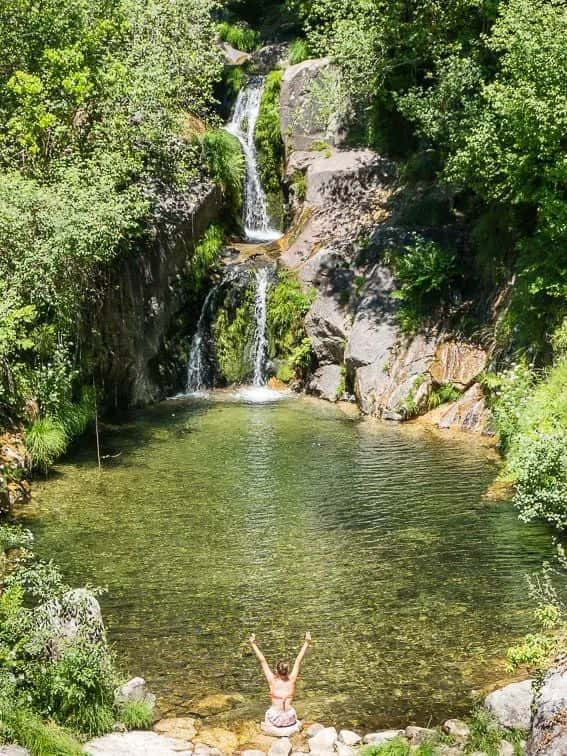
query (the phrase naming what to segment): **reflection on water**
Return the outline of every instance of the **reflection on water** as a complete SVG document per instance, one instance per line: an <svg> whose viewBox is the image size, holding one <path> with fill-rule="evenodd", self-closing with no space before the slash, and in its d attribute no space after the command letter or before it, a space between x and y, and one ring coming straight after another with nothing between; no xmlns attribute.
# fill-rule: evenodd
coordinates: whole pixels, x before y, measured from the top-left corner
<svg viewBox="0 0 567 756"><path fill-rule="evenodd" d="M316 638L299 688L298 709L303 717L372 728L411 721L422 723L467 710L472 691L502 676L501 656L509 643L527 628L529 608L523 575L539 566L551 547L544 528L519 524L510 505L486 503L481 496L497 471L487 452L461 440L439 439L426 432L349 420L333 407L289 399L263 405L224 399L168 402L138 416L134 423L105 432L105 451L119 456L99 475L91 448L81 448L53 481L37 487L41 515L33 524L40 553L56 558L72 582L89 581L110 587L102 603L118 652L133 674L143 674L161 699L163 711L188 712L190 701L212 692L242 692L248 701L234 716L258 716L267 701L255 660L246 650L244 640L254 629L269 659L291 658L308 628Z"/></svg>

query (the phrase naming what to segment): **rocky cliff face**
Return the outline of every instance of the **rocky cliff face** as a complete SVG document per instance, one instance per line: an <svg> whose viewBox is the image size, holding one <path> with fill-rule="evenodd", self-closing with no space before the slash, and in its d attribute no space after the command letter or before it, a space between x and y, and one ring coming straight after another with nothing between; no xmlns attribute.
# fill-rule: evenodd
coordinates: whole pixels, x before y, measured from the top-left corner
<svg viewBox="0 0 567 756"><path fill-rule="evenodd" d="M104 346L97 368L107 397L112 405L139 405L156 400L172 387L176 361L186 358L188 328L184 328L184 312L190 303L188 276L195 244L207 226L217 218L220 208L218 192L210 183L204 182L182 195L161 194L156 203L152 225L146 242L119 260L114 269L108 272L103 299L93 326L93 333Z"/></svg>
<svg viewBox="0 0 567 756"><path fill-rule="evenodd" d="M443 322L409 337L400 330L396 316L395 281L384 260L389 249L408 243L414 232L397 221L395 211L398 183L395 165L368 149L358 150L336 149L343 138L331 129L321 129L317 114L312 117L309 102L320 78L329 74L329 61L307 61L285 71L281 105L282 132L287 146L287 177L303 173L306 187L302 218L306 219L281 257L284 264L294 270L305 286L314 286L318 293L306 318L306 328L318 363L307 390L326 399L355 398L363 413L400 421L424 413L448 398L455 399L434 416L438 426L490 434L489 415L480 386L474 381L486 366L488 355L480 345L454 336ZM314 139L326 139L328 147L323 153ZM298 110L304 115L298 120L289 115ZM455 229L441 229L442 233L454 233ZM419 229L427 237L431 229Z"/></svg>

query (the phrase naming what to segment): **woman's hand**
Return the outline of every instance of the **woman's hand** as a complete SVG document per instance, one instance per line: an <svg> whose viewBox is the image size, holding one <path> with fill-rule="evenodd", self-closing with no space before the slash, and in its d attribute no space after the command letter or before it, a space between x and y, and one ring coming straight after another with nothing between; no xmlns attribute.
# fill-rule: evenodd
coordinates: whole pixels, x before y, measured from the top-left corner
<svg viewBox="0 0 567 756"><path fill-rule="evenodd" d="M312 637L310 632L308 630L305 635L305 642L309 645L311 645L312 641Z"/></svg>
<svg viewBox="0 0 567 756"><path fill-rule="evenodd" d="M256 638L255 634L253 633L252 633L249 638L248 641L251 646L252 646L255 644Z"/></svg>

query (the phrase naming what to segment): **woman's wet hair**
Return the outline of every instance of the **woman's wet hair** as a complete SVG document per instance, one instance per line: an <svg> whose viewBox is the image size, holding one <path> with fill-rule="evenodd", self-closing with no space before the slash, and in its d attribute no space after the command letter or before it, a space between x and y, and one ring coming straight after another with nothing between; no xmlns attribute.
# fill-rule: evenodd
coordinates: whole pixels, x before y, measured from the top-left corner
<svg viewBox="0 0 567 756"><path fill-rule="evenodd" d="M283 678L288 677L289 673L289 663L282 661L278 661L276 668L276 672L278 676Z"/></svg>

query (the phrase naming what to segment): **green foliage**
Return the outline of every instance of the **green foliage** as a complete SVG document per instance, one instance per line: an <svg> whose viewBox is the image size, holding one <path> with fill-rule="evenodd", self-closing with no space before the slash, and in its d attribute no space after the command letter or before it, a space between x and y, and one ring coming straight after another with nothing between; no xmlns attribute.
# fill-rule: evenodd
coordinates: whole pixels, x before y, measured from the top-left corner
<svg viewBox="0 0 567 756"><path fill-rule="evenodd" d="M233 47L244 52L252 52L258 48L260 43L260 38L258 32L243 23L236 24L232 24L228 22L222 22L217 25L217 31L220 38L225 41Z"/></svg>
<svg viewBox="0 0 567 756"><path fill-rule="evenodd" d="M373 746L367 746L361 749L361 756L411 756L435 756L436 752L436 748L433 744L425 743L415 746L410 746L408 741L401 737L395 738L381 745Z"/></svg>
<svg viewBox="0 0 567 756"><path fill-rule="evenodd" d="M119 710L118 715L121 722L130 730L146 730L151 729L153 722L153 714L152 707L145 701L141 700L139 701L133 700L125 703Z"/></svg>
<svg viewBox="0 0 567 756"><path fill-rule="evenodd" d="M557 548L557 559L555 565L546 562L541 572L529 578L528 585L530 598L537 604L534 612L535 624L534 630L525 636L520 643L509 648L507 652L507 665L509 673L514 673L521 667L526 667L531 675L540 680L548 669L550 662L564 649L567 642L567 606L557 591L556 584L560 585L564 583L567 570L567 561L563 547L560 544Z"/></svg>
<svg viewBox="0 0 567 756"><path fill-rule="evenodd" d="M217 362L223 379L228 384L242 382L252 374L253 368L250 346L254 330L254 287L248 287L240 303L235 308L229 298L217 309L217 314L213 326L213 332L216 349Z"/></svg>
<svg viewBox="0 0 567 756"><path fill-rule="evenodd" d="M16 548L30 549L33 543L33 534L28 530L21 527L0 523L0 553Z"/></svg>
<svg viewBox="0 0 567 756"><path fill-rule="evenodd" d="M307 194L307 182L305 174L300 171L294 171L291 181L291 187L296 198L300 201L305 201Z"/></svg>
<svg viewBox="0 0 567 756"><path fill-rule="evenodd" d="M447 303L453 281L456 274L454 254L443 248L434 242L417 237L415 242L398 254L389 256L388 262L393 268L399 288L392 295L401 302L400 320L408 329L414 323L418 322L440 306Z"/></svg>
<svg viewBox="0 0 567 756"><path fill-rule="evenodd" d="M521 731L511 731L501 727L497 721L487 709L483 708L478 708L474 713L469 723L470 731L470 735L465 748L465 753L483 752L488 756L497 756L501 753L500 749L502 740L508 740L514 745L516 754L520 755L523 751L520 744L522 739L526 734Z"/></svg>
<svg viewBox="0 0 567 756"><path fill-rule="evenodd" d="M191 270L192 288L197 291L201 288L206 277L209 273L212 267L218 262L224 241L224 231L218 226L213 224L207 228L199 242L196 244L191 261Z"/></svg>
<svg viewBox="0 0 567 756"><path fill-rule="evenodd" d="M219 187L233 211L237 213L241 207L243 198L242 192L245 173L245 163L241 148L237 138L223 130L218 130L206 133L202 138L202 144L203 154L208 167L211 178Z"/></svg>
<svg viewBox="0 0 567 756"><path fill-rule="evenodd" d="M268 300L267 325L270 357L287 358L292 356L292 367L298 366L305 357L304 353L307 348L305 341L304 318L313 300L315 292L312 290L306 293L302 290L298 280L291 272L282 270L278 274L276 284L269 289Z"/></svg>
<svg viewBox="0 0 567 756"><path fill-rule="evenodd" d="M431 410L435 409L443 404L456 401L461 396L461 392L451 383L441 386L435 386L432 390L427 401L427 409Z"/></svg>
<svg viewBox="0 0 567 756"><path fill-rule="evenodd" d="M26 431L25 442L32 461L33 466L46 472L55 461L59 457L66 451L68 443L68 437L64 427L61 422L54 418L47 417L32 422Z"/></svg>
<svg viewBox="0 0 567 756"><path fill-rule="evenodd" d="M258 152L258 158L262 182L264 188L268 195L280 196L283 168L284 148L281 135L279 109L279 97L283 73L279 70L273 70L266 78L261 100L254 136Z"/></svg>
<svg viewBox="0 0 567 756"><path fill-rule="evenodd" d="M28 709L21 707L10 713L4 723L9 737L28 749L33 756L80 756L84 753L80 744L74 737L63 728L52 722L42 720L38 714Z"/></svg>
<svg viewBox="0 0 567 756"><path fill-rule="evenodd" d="M236 98L236 97L246 82L247 76L242 67L238 66L225 67L223 74L223 79L224 87L231 100Z"/></svg>
<svg viewBox="0 0 567 756"><path fill-rule="evenodd" d="M306 39L302 38L297 38L290 45L288 58L290 65L296 65L310 58L310 52L309 45Z"/></svg>

